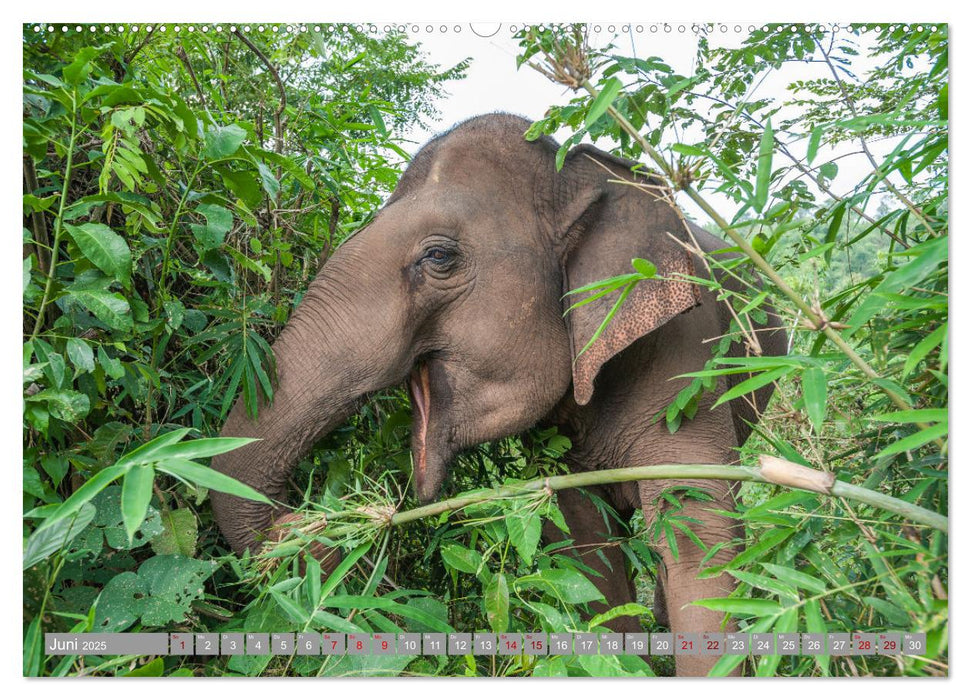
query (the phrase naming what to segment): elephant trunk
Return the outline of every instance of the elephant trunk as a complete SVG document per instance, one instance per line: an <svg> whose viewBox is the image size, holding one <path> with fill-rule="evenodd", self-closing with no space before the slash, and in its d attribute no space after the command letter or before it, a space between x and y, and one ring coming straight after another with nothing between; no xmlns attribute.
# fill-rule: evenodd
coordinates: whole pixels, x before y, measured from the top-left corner
<svg viewBox="0 0 971 700"><path fill-rule="evenodd" d="M406 344L395 324L395 310L372 300L390 298L374 287L373 277L354 270L361 257L349 245L347 251L339 251L312 283L304 299L273 346L277 367L277 383L271 405L262 402L256 420L248 416L242 399L237 400L220 434L225 437L253 437L258 441L212 459L212 467L252 487L276 502L284 502L288 478L299 459L308 453L316 441L341 423L358 405L362 396L403 380L408 361L399 350ZM288 523L290 511L284 505L272 506L214 491L211 496L215 520L235 553L258 552L274 522ZM355 293L354 287L367 282L369 294ZM358 319L367 319L366 330Z"/></svg>

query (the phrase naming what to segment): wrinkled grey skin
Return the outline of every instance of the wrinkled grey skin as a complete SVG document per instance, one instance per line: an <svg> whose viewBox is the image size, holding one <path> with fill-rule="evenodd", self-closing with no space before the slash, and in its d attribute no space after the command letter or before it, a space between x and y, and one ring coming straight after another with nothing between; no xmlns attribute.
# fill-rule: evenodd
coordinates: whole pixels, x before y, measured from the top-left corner
<svg viewBox="0 0 971 700"><path fill-rule="evenodd" d="M555 425L573 441L566 461L574 471L667 463L732 463L769 395L766 391L709 410L716 394L706 394L696 416L672 435L656 416L689 380L671 378L700 369L711 355L710 340L727 332L729 309L698 286L659 280L642 282L598 344L572 363L617 296L612 296L564 316L563 293L588 282L629 272L631 257L651 259L665 278L677 271L705 275L703 263L672 238L691 241L682 219L661 199L657 183L631 173L630 164L587 146L573 149L559 173L554 166L556 144L549 138L527 143L522 137L530 122L515 116L497 114L474 118L427 144L411 163L390 200L367 228L344 243L322 268L274 346L280 380L272 406L262 408L257 422L248 419L240 400L221 431L224 436L252 436L262 441L214 459L214 467L283 502L289 473L314 442L341 423L368 393L409 381L413 405L414 486L421 502L433 501L457 452L538 424ZM734 585L727 576L696 580L703 552L679 533L677 560L664 541L657 544L662 559L655 613L676 631L720 630L722 615L686 604L700 598L727 595ZM615 532L581 492L561 491L558 500L582 560L604 576L597 582L610 607L636 600L618 547L603 548L606 562L589 547ZM215 518L234 551L259 548L271 523L287 511L213 492ZM727 481L694 482L716 497L715 503L685 500L685 513L702 521L693 530L708 546L736 537L732 521L707 510L733 508L733 488ZM657 494L672 482L651 481L593 488L627 520L640 507L649 523L655 518ZM677 657L678 675L704 675L714 658ZM782 333L761 331L758 336L763 354L784 353ZM695 226L691 230L701 247L712 252L727 245ZM619 618L611 623L617 631L640 631L635 618ZM737 550L729 545L705 565L727 562ZM565 539L561 532L545 529L552 542ZM771 315L767 327L780 325Z"/></svg>

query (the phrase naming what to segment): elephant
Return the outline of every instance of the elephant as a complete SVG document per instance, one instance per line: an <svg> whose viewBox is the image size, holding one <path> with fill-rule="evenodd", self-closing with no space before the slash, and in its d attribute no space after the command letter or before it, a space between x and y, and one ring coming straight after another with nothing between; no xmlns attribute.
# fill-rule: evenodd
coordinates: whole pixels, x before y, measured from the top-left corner
<svg viewBox="0 0 971 700"><path fill-rule="evenodd" d="M497 112L469 119L425 144L409 163L393 192L368 225L346 240L322 266L273 346L278 381L273 402L251 420L240 399L229 414L221 435L261 439L213 460L212 467L251 486L277 502L284 502L289 473L315 442L344 421L373 392L407 383L413 410L411 439L414 489L422 504L434 500L457 453L478 444L523 432L536 425L555 426L573 442L564 459L573 472L639 465L732 463L771 396L771 386L712 408L716 396L748 375L718 378L718 392L705 392L694 416L672 434L658 417L690 380L677 376L702 369L711 355L711 339L727 334L732 311L709 290L683 277L709 276L698 250L717 252L728 244L683 218L664 184L629 161L585 144L571 148L557 171L557 142L549 136L525 140L529 120ZM682 514L698 520L691 530L707 546L724 545L705 566L728 562L737 552L737 525L722 513L733 508L736 483L712 480L648 480L556 493L578 557L602 576L596 582L609 608L637 600L618 547L592 548L619 531L617 523L606 523L588 495L600 496L626 521L640 508L649 524L664 508L661 491L679 483L705 489L713 501L684 499ZM655 614L675 631L719 631L724 615L688 603L701 598L727 595L734 583L728 575L698 579L704 552L678 531L676 554L665 541L654 544L660 556ZM272 526L291 522L293 513L215 491L211 493L214 519L234 551L258 551ZM582 352L615 301L611 294L564 313L575 300L565 292L630 271L633 257L648 260L657 268L656 276L638 283L596 341ZM783 355L786 343L776 315L751 332L763 355ZM678 675L704 675L715 659L702 656L677 656ZM634 617L612 620L615 631L642 631ZM732 342L732 355L750 352L742 342Z"/></svg>

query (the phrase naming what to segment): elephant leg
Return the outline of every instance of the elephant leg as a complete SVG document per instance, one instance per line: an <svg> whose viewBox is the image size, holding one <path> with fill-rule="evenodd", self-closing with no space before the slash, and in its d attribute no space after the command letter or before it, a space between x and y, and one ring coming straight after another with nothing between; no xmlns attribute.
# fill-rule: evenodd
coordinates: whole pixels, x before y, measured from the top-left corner
<svg viewBox="0 0 971 700"><path fill-rule="evenodd" d="M601 575L590 578L606 599L606 604L596 602L591 604L592 609L598 614L617 606L636 602L636 590L627 573L625 557L620 548L609 543L611 536L617 535L620 528L616 522L605 523L603 516L594 503L578 489L565 489L557 492L557 503L570 530L569 536L562 532L550 521L545 522L543 528L544 539L549 542L555 542L570 538L574 543L568 553ZM638 620L632 616L622 616L609 621L605 625L616 632L642 632ZM604 489L593 487L586 490L611 503Z"/></svg>
<svg viewBox="0 0 971 700"><path fill-rule="evenodd" d="M734 580L726 574L704 579L697 578L701 569L726 563L739 552L734 546L722 547L714 557L702 564L705 553L680 530L674 527L677 555L662 535L654 545L661 555L662 561L658 571L659 596L665 609L672 632L716 632L737 630L733 623L723 624L724 614L691 604L697 599L728 596L735 587ZM723 481L685 480L676 483L702 489L714 497L714 501L692 499L679 493L683 508L677 513L699 521L685 523L707 548L729 541L739 535L737 521L712 513L711 509L731 509L734 502L732 483ZM662 505L655 505L658 493L672 484L654 481L639 483L646 522L649 532L656 518L664 516L671 506L662 500ZM691 655L676 656L676 672L678 676L705 676L719 657Z"/></svg>

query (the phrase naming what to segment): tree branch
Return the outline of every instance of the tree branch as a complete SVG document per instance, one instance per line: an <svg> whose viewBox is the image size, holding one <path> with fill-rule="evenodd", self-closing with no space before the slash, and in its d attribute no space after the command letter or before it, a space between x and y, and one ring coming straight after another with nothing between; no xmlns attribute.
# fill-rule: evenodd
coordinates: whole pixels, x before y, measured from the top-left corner
<svg viewBox="0 0 971 700"><path fill-rule="evenodd" d="M874 169L878 181L883 180L888 190L898 198L904 205L919 221L924 228L932 235L936 233L924 216L908 198L893 185L877 163L866 142L865 137L861 134L859 138L864 153ZM815 41L818 46L847 106L854 117L858 116L854 103L830 58L829 53L824 50L818 40Z"/></svg>
<svg viewBox="0 0 971 700"><path fill-rule="evenodd" d="M948 517L900 499L860 486L837 480L833 474L813 469L777 458L764 455L760 457L760 467L708 464L670 464L599 470L541 478L517 484L510 484L448 499L405 511L395 512L393 507L374 507L330 513L309 513L279 541L279 545L308 541L308 537L324 534L330 524L346 532L363 525L379 530L403 525L487 502L553 492L564 489L635 481L701 479L764 483L863 503L900 516L908 521L947 533L950 529ZM265 554L271 559L282 554L274 549Z"/></svg>

